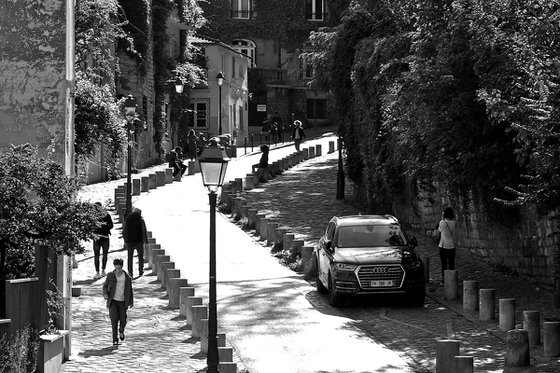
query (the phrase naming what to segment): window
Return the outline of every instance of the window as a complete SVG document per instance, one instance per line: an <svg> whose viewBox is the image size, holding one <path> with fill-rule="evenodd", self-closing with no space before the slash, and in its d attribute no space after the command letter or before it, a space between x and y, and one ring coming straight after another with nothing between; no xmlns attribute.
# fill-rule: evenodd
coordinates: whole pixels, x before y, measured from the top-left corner
<svg viewBox="0 0 560 373"><path fill-rule="evenodd" d="M200 100L196 99L190 101L189 108L189 126L196 128L208 128L208 104L207 100Z"/></svg>
<svg viewBox="0 0 560 373"><path fill-rule="evenodd" d="M239 39L241 40L234 40L232 43L232 47L237 51L247 56L251 59L250 63L251 67L256 67L255 59L256 45L255 43L249 40Z"/></svg>
<svg viewBox="0 0 560 373"><path fill-rule="evenodd" d="M312 64L308 61L304 55L300 55L300 73L301 79L313 79L314 75L314 69Z"/></svg>
<svg viewBox="0 0 560 373"><path fill-rule="evenodd" d="M326 106L326 99L307 99L307 119L327 119Z"/></svg>
<svg viewBox="0 0 560 373"><path fill-rule="evenodd" d="M231 14L232 18L241 19L250 19L251 17L251 0L231 0Z"/></svg>
<svg viewBox="0 0 560 373"><path fill-rule="evenodd" d="M305 7L306 15L306 19L309 21L323 21L325 16L324 5L324 0L306 0L306 9Z"/></svg>

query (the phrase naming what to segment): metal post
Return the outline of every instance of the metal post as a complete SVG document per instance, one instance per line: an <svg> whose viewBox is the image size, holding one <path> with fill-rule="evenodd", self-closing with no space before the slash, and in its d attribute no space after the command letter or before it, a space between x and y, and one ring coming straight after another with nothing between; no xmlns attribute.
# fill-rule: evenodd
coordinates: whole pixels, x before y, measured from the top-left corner
<svg viewBox="0 0 560 373"><path fill-rule="evenodd" d="M126 201L126 205L125 218L131 212L132 208L131 197L132 193L131 178L131 166L132 160L130 127L130 121L127 121L127 178Z"/></svg>
<svg viewBox="0 0 560 373"><path fill-rule="evenodd" d="M209 193L210 211L210 255L209 288L209 306L208 335L207 369L207 373L218 373L218 363L219 365L218 356L217 329L217 317L216 294L216 208L217 194L212 191Z"/></svg>
<svg viewBox="0 0 560 373"><path fill-rule="evenodd" d="M345 177L343 168L342 151L342 147L343 143L341 138L339 136L338 141L338 162L337 185L337 191L336 198L339 199L344 199L345 192L344 191L344 187Z"/></svg>
<svg viewBox="0 0 560 373"><path fill-rule="evenodd" d="M222 135L222 114L221 116L222 108L222 87L223 86L219 85L219 127L218 129L219 135Z"/></svg>

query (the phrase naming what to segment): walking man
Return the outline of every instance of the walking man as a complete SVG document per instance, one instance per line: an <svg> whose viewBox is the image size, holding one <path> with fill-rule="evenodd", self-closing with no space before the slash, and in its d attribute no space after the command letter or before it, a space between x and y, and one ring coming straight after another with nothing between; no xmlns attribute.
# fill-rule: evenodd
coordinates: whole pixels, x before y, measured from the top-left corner
<svg viewBox="0 0 560 373"><path fill-rule="evenodd" d="M134 251L136 250L138 254L138 263L139 275L143 276L144 260L144 244L148 243L146 224L141 214L141 210L137 208L133 208L132 212L126 217L123 232L123 236L128 255L128 274L133 278L133 267Z"/></svg>
<svg viewBox="0 0 560 373"><path fill-rule="evenodd" d="M111 217L109 213L105 210L100 202L94 203L105 213L104 217L101 219L100 224L101 224L95 231L95 237L93 241L94 263L96 272L94 279L97 279L105 275L105 271L107 262L107 258L110 244L109 236L114 225ZM100 259L101 249L102 251L102 271L100 275Z"/></svg>
<svg viewBox="0 0 560 373"><path fill-rule="evenodd" d="M115 269L107 275L103 288L103 295L106 300L112 327L112 331L113 345L119 345L119 340L123 341L125 338L124 332L127 321L127 309L133 307L133 295L131 278L123 269L123 260L118 258L113 261Z"/></svg>

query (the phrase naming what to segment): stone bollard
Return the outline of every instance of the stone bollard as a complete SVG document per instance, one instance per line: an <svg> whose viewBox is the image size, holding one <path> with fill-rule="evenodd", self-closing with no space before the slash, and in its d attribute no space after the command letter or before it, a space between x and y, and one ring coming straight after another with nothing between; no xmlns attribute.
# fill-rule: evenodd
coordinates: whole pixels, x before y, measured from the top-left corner
<svg viewBox="0 0 560 373"><path fill-rule="evenodd" d="M242 218L248 219L248 212L251 207L250 205L244 204L246 205L242 205L241 210L241 218L244 219Z"/></svg>
<svg viewBox="0 0 560 373"><path fill-rule="evenodd" d="M161 249L161 245L159 244L153 244L153 246L150 250L150 255L147 259L148 264L148 268L154 270L155 253L157 255L161 255L165 254L165 250Z"/></svg>
<svg viewBox="0 0 560 373"><path fill-rule="evenodd" d="M149 189L153 189L157 188L157 177L155 173L151 173L153 174L149 174Z"/></svg>
<svg viewBox="0 0 560 373"><path fill-rule="evenodd" d="M198 159L197 159L193 162L195 163L194 165L195 173L197 173L201 172L200 163Z"/></svg>
<svg viewBox="0 0 560 373"><path fill-rule="evenodd" d="M266 239L269 246L274 245L275 240L276 236L276 229L278 228L279 224L279 223L271 221L268 221L267 226L267 235Z"/></svg>
<svg viewBox="0 0 560 373"><path fill-rule="evenodd" d="M192 309L195 306L202 305L203 299L202 297L193 296L189 296L186 300L186 311L185 315L186 319L186 325L188 326L192 326L192 322L193 318Z"/></svg>
<svg viewBox="0 0 560 373"><path fill-rule="evenodd" d="M454 373L473 373L474 371L474 358L470 356L455 356L455 369Z"/></svg>
<svg viewBox="0 0 560 373"><path fill-rule="evenodd" d="M288 158L285 157L281 159L283 171L285 171L289 169L289 165Z"/></svg>
<svg viewBox="0 0 560 373"><path fill-rule="evenodd" d="M230 347L218 347L218 350L219 362L233 362L233 349Z"/></svg>
<svg viewBox="0 0 560 373"><path fill-rule="evenodd" d="M282 245L283 249L283 250L287 250L291 248L295 235L290 233L287 233L283 235Z"/></svg>
<svg viewBox="0 0 560 373"><path fill-rule="evenodd" d="M238 181L238 179L234 179L236 180L231 181L232 188L231 192L232 194L236 194L242 192L242 186Z"/></svg>
<svg viewBox="0 0 560 373"><path fill-rule="evenodd" d="M315 152L317 157L322 156L322 145L320 144L316 144L315 148Z"/></svg>
<svg viewBox="0 0 560 373"><path fill-rule="evenodd" d="M157 187L164 186L165 184L165 171L156 171L156 185Z"/></svg>
<svg viewBox="0 0 560 373"><path fill-rule="evenodd" d="M165 261L161 260L159 263L157 278L161 283L161 288L167 289L166 288L166 280L167 270L170 269L175 269L175 263L169 260Z"/></svg>
<svg viewBox="0 0 560 373"><path fill-rule="evenodd" d="M268 236L268 223L272 221L270 220L272 219L264 217L266 218L260 219L259 235L259 239L262 240L266 240Z"/></svg>
<svg viewBox="0 0 560 373"><path fill-rule="evenodd" d="M187 288L188 283L187 279L178 278L174 278L170 277L168 280L168 286L167 288L169 297L168 302L169 307L174 309L178 309L180 305L180 288Z"/></svg>
<svg viewBox="0 0 560 373"><path fill-rule="evenodd" d="M196 172L196 168L195 163L197 162L193 161L188 161L187 170L187 174L190 175L194 175Z"/></svg>
<svg viewBox="0 0 560 373"><path fill-rule="evenodd" d="M203 325L202 320L208 318L208 307L205 305L196 305L192 307L192 328L191 333L192 337L199 339L202 335Z"/></svg>
<svg viewBox="0 0 560 373"><path fill-rule="evenodd" d="M298 254L301 256L302 247L304 246L304 242L303 240L295 239L292 242L291 248L291 252Z"/></svg>
<svg viewBox="0 0 560 373"><path fill-rule="evenodd" d="M468 311L474 311L478 310L479 303L478 294L479 296L478 283L479 282L470 280L463 282L463 308Z"/></svg>
<svg viewBox="0 0 560 373"><path fill-rule="evenodd" d="M540 345L540 338L541 340L540 331L540 312L537 310L524 310L523 313L523 329L528 331L528 336L529 346L532 347Z"/></svg>
<svg viewBox="0 0 560 373"><path fill-rule="evenodd" d="M329 150L328 152L329 154L334 152L335 150L335 142L333 141L329 141Z"/></svg>
<svg viewBox="0 0 560 373"><path fill-rule="evenodd" d="M250 208L248 209L247 220L247 224L246 228L250 230L255 229L256 217L258 210L254 208Z"/></svg>
<svg viewBox="0 0 560 373"><path fill-rule="evenodd" d="M147 244L156 244L156 238L153 238L151 237L146 240L148 241Z"/></svg>
<svg viewBox="0 0 560 373"><path fill-rule="evenodd" d="M308 148L304 148L302 150L303 152L303 156L304 160L308 160L310 158L309 155L309 150Z"/></svg>
<svg viewBox="0 0 560 373"><path fill-rule="evenodd" d="M280 227L275 230L275 240L273 248L273 250L278 251L282 250L283 248L283 242L284 238L283 238L287 231L287 228L281 227Z"/></svg>
<svg viewBox="0 0 560 373"><path fill-rule="evenodd" d="M165 174L165 184L168 184L173 182L173 169L171 168L167 168L164 170Z"/></svg>
<svg viewBox="0 0 560 373"><path fill-rule="evenodd" d="M140 179L132 179L132 195L135 196L136 196L140 195L141 191L140 184Z"/></svg>
<svg viewBox="0 0 560 373"><path fill-rule="evenodd" d="M527 330L515 329L507 331L506 344L505 367L522 367L530 365L530 357L528 335Z"/></svg>
<svg viewBox="0 0 560 373"><path fill-rule="evenodd" d="M170 294L170 280L175 279L181 278L180 269L172 268L167 268L164 272L163 280L162 281L162 285L167 291L168 297ZM177 290L177 300L178 298L178 288ZM177 303L178 305L178 300Z"/></svg>
<svg viewBox="0 0 560 373"><path fill-rule="evenodd" d="M303 246L301 249L301 256L304 275L305 278L310 278L315 276L316 274L315 262L313 253L315 248L312 246Z"/></svg>
<svg viewBox="0 0 560 373"><path fill-rule="evenodd" d="M206 353L207 353L208 349L208 333L207 324L206 327L206 331L203 330L203 333L201 337L201 352ZM216 334L217 346L220 347L225 347L226 345L226 338L225 333L218 333ZM204 320L203 323L204 325Z"/></svg>
<svg viewBox="0 0 560 373"><path fill-rule="evenodd" d="M208 351L208 319L203 319L201 320L202 326L202 333L200 337L200 343L201 353L207 353Z"/></svg>
<svg viewBox="0 0 560 373"><path fill-rule="evenodd" d="M444 295L447 300L453 300L458 298L458 290L457 281L458 275L457 270L444 270Z"/></svg>
<svg viewBox="0 0 560 373"><path fill-rule="evenodd" d="M140 180L141 180L141 189L140 187L141 192L148 192L149 188L149 177L145 176L142 176Z"/></svg>
<svg viewBox="0 0 560 373"><path fill-rule="evenodd" d="M193 287L182 287L182 285L179 289L179 315L186 318L187 302L187 297L194 297L195 293L195 288Z"/></svg>
<svg viewBox="0 0 560 373"><path fill-rule="evenodd" d="M515 298L503 298L499 300L499 326L500 330L505 331L515 329Z"/></svg>
<svg viewBox="0 0 560 373"><path fill-rule="evenodd" d="M245 190L251 190L255 188L254 178L253 174L247 174L245 177Z"/></svg>
<svg viewBox="0 0 560 373"><path fill-rule="evenodd" d="M543 324L543 356L555 357L560 356L560 321L545 321Z"/></svg>
<svg viewBox="0 0 560 373"><path fill-rule="evenodd" d="M168 262L170 261L170 257L171 256L163 254L165 255L157 255L155 258L153 270L156 275L157 275L157 279L161 281L161 277L162 273L161 264L163 262Z"/></svg>
<svg viewBox="0 0 560 373"><path fill-rule="evenodd" d="M238 187L238 190L240 193L243 192L244 188L243 180L245 179L241 178L235 178L235 182Z"/></svg>
<svg viewBox="0 0 560 373"><path fill-rule="evenodd" d="M487 321L495 319L495 289L479 289L479 319L483 321Z"/></svg>
<svg viewBox="0 0 560 373"><path fill-rule="evenodd" d="M436 373L451 373L455 371L455 356L459 356L459 340L454 340L447 339L436 341Z"/></svg>
<svg viewBox="0 0 560 373"><path fill-rule="evenodd" d="M256 235L260 237L260 222L261 220L266 218L266 214L262 213L257 213L255 217L255 231Z"/></svg>
<svg viewBox="0 0 560 373"><path fill-rule="evenodd" d="M309 147L309 157L310 159L315 157L315 148L313 147Z"/></svg>
<svg viewBox="0 0 560 373"><path fill-rule="evenodd" d="M222 373L237 373L237 363L233 362L219 362L219 372Z"/></svg>
<svg viewBox="0 0 560 373"><path fill-rule="evenodd" d="M425 282L428 283L430 282L430 259L428 255L423 255L422 254L421 259L424 265L424 272Z"/></svg>

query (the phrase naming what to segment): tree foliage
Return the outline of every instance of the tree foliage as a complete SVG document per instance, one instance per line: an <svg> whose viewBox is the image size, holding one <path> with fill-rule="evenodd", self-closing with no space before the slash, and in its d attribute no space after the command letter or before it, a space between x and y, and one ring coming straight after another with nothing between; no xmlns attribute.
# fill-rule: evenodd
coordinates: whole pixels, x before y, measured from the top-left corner
<svg viewBox="0 0 560 373"><path fill-rule="evenodd" d="M488 202L507 199L504 190L508 189L515 193L517 203L532 201L553 209L560 206L559 188L558 109L559 1L473 0L438 1L434 0L390 1L353 0L348 8L339 26L310 35L316 50L314 54L319 80L333 92L346 146L349 176L355 183L365 183L371 201L386 207L399 193L406 176L429 183L438 181L457 191L479 190L485 194ZM529 183L520 183L524 174Z"/></svg>

